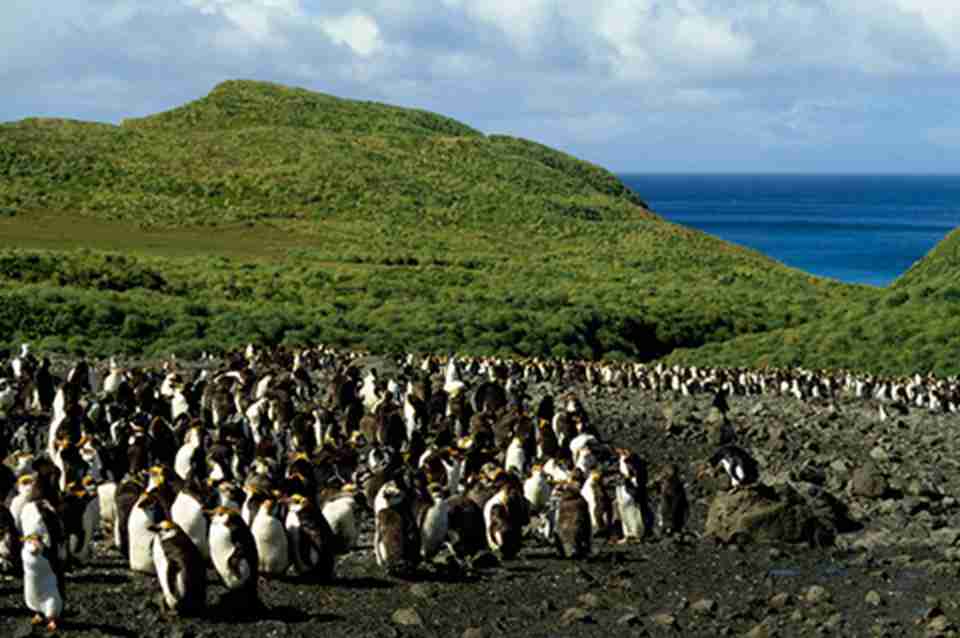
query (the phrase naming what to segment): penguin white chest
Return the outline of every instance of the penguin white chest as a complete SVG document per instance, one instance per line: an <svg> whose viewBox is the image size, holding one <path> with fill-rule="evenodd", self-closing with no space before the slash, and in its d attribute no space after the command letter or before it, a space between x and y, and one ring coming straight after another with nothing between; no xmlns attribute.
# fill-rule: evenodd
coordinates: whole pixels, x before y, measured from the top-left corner
<svg viewBox="0 0 960 638"><path fill-rule="evenodd" d="M129 560L130 570L152 574L156 572L152 550L152 546L156 533L148 529L152 523L142 509L138 507L134 507L130 515L128 522L129 550Z"/></svg>
<svg viewBox="0 0 960 638"><path fill-rule="evenodd" d="M172 582L169 578L169 562L160 539L156 539L152 547L152 555L158 577L161 587L164 599L168 607L172 608L176 607L177 601L182 597L184 588L182 583L178 582Z"/></svg>
<svg viewBox="0 0 960 638"><path fill-rule="evenodd" d="M621 520L624 538L641 538L644 534L645 524L642 505L625 485L619 485L616 492L618 512Z"/></svg>
<svg viewBox="0 0 960 638"><path fill-rule="evenodd" d="M422 526L422 552L425 558L430 558L435 555L446 540L449 526L449 508L447 502L443 500L429 508L424 518Z"/></svg>
<svg viewBox="0 0 960 638"><path fill-rule="evenodd" d="M228 588L233 589L244 585L251 576L252 570L246 561L237 562L238 571L234 571L230 565L230 561L237 549L231 539L230 531L223 525L214 524L210 528L209 544L210 554L214 567Z"/></svg>
<svg viewBox="0 0 960 638"><path fill-rule="evenodd" d="M201 504L196 498L189 494L181 492L175 500L171 508L171 517L174 522L181 527L194 543L205 560L209 558L208 537L208 523Z"/></svg>
<svg viewBox="0 0 960 638"><path fill-rule="evenodd" d="M327 521L336 537L341 541L343 550L348 550L354 546L358 536L352 499L348 497L331 501L325 504L322 509L322 514Z"/></svg>
<svg viewBox="0 0 960 638"><path fill-rule="evenodd" d="M261 510L254 519L251 529L255 540L259 556L259 565L261 573L277 575L284 573L289 565L288 544L287 534L283 524L275 518L265 513Z"/></svg>
<svg viewBox="0 0 960 638"><path fill-rule="evenodd" d="M54 619L59 617L63 610L64 602L59 590L56 576L48 560L43 556L32 552L26 545L21 554L24 570L24 597L28 608L35 612L42 614L49 619Z"/></svg>

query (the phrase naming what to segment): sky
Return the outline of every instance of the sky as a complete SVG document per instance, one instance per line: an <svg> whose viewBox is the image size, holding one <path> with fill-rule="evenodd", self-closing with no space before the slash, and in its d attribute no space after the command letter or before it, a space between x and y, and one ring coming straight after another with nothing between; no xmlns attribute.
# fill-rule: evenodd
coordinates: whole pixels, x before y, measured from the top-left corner
<svg viewBox="0 0 960 638"><path fill-rule="evenodd" d="M620 172L957 173L960 148L960 0L290 0L3 0L0 4L0 122L42 115L112 122L166 110L201 97L226 78L266 80L347 97L427 109L449 115L487 133L504 133L535 140Z"/></svg>

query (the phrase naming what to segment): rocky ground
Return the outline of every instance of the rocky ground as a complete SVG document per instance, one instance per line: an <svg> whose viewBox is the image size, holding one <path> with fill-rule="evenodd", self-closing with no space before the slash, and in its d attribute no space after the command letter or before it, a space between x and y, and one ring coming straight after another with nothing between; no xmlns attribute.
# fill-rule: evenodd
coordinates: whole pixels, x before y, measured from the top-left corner
<svg viewBox="0 0 960 638"><path fill-rule="evenodd" d="M721 544L705 534L708 508L715 498L727 499L725 480L711 476L696 478L713 450L719 423L708 396L654 399L631 390L581 392L590 417L613 443L634 448L651 464L651 477L668 461L680 465L693 505L688 534L678 539L655 538L629 546L596 541L592 560L577 563L556 559L553 549L531 538L517 559L501 564L483 559L470 567L427 566L413 582L386 578L376 566L370 546L369 522L362 546L339 561L337 583L313 586L290 580L264 581L261 593L269 611L246 619L212 609L205 617L181 620L163 616L155 600L160 587L154 579L130 575L116 550L100 545L96 563L67 575L67 609L61 633L72 636L267 637L328 635L351 636L641 635L728 636L931 636L960 634L960 460L957 416L934 416L916 409L880 422L875 404L845 400L805 404L789 398L732 397L730 418L742 442L759 460L764 483L792 487L794 494L831 494L855 523L836 536L820 535L799 543L755 542L740 534ZM0 580L0 636L42 635L46 630L31 627L19 580ZM223 590L211 570L209 600L213 604Z"/></svg>

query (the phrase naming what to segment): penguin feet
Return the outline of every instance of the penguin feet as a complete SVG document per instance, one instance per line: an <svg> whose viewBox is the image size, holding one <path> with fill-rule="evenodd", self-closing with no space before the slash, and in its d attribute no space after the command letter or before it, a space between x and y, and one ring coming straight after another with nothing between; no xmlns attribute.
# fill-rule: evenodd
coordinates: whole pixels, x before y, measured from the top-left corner
<svg viewBox="0 0 960 638"><path fill-rule="evenodd" d="M42 614L36 614L31 620L31 624L34 625L39 625L43 623L45 619L44 618Z"/></svg>
<svg viewBox="0 0 960 638"><path fill-rule="evenodd" d="M57 619L50 619L46 627L48 632L52 634L57 632L58 628Z"/></svg>

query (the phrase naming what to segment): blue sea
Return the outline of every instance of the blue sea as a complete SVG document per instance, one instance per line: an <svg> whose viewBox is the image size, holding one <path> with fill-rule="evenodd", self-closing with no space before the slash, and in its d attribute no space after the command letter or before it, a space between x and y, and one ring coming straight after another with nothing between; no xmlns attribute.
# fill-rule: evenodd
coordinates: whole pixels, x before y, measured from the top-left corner
<svg viewBox="0 0 960 638"><path fill-rule="evenodd" d="M662 216L671 221L693 227L732 242L754 248L786 264L814 274L852 283L887 286L927 253L954 228L960 225L960 176L886 176L740 175L652 175L626 174L619 177Z"/></svg>

